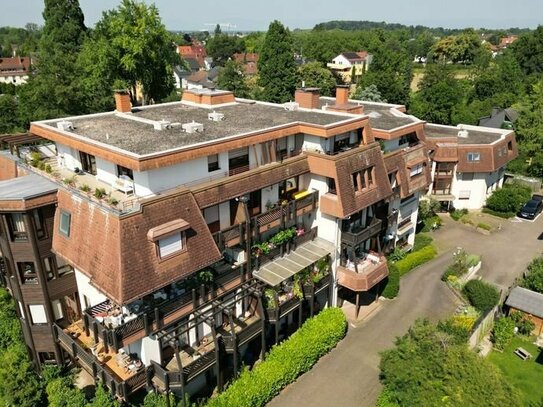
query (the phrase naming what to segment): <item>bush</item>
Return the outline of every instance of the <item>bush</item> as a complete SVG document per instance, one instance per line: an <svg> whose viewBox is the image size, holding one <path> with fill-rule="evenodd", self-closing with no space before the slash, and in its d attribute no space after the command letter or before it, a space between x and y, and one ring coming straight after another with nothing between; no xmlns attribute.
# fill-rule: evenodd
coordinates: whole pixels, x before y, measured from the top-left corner
<svg viewBox="0 0 543 407"><path fill-rule="evenodd" d="M534 258L527 268L527 272L524 277L520 283L520 286L525 288L539 293L543 293L543 256L539 256L541 257Z"/></svg>
<svg viewBox="0 0 543 407"><path fill-rule="evenodd" d="M488 214L502 218L507 219L514 217L517 214L514 212L501 212L495 211L485 207L485 208L482 209L482 212Z"/></svg>
<svg viewBox="0 0 543 407"><path fill-rule="evenodd" d="M535 323L524 314L520 312L512 312L509 317L514 321L515 325L518 329L518 332L523 335L530 335L535 328Z"/></svg>
<svg viewBox="0 0 543 407"><path fill-rule="evenodd" d="M412 251L414 252L418 251L423 248L428 246L432 243L433 239L433 238L425 234L420 233L415 236L415 240L414 245Z"/></svg>
<svg viewBox="0 0 543 407"><path fill-rule="evenodd" d="M425 220L435 217L440 208L440 202L434 199L421 199L419 203L419 207L418 212L420 219Z"/></svg>
<svg viewBox="0 0 543 407"><path fill-rule="evenodd" d="M100 199L106 196L107 194L105 189L103 188L96 188L93 195L98 199Z"/></svg>
<svg viewBox="0 0 543 407"><path fill-rule="evenodd" d="M491 339L496 349L500 350L504 350L505 348L511 341L514 336L514 332L515 324L513 320L509 318L502 317L495 321L493 329L491 335Z"/></svg>
<svg viewBox="0 0 543 407"><path fill-rule="evenodd" d="M473 254L471 254L467 256L466 263L468 268L476 266L481 260L481 257L477 255Z"/></svg>
<svg viewBox="0 0 543 407"><path fill-rule="evenodd" d="M324 310L315 317L310 319L288 339L280 344L273 347L267 356L266 360L256 366L252 371L244 370L237 379L222 393L215 398L210 399L207 407L230 406L242 407L263 406L268 402L286 386L291 383L301 374L309 370L318 359L335 347L340 340L345 336L347 325L343 312L337 308L329 308Z"/></svg>
<svg viewBox="0 0 543 407"><path fill-rule="evenodd" d="M455 339L457 343L465 343L468 341L473 324L475 321L473 317L459 316L455 316L443 321L439 321L437 327L439 331L444 332L450 335ZM471 322L471 326L469 326L467 322ZM463 319L468 319L470 320L466 321Z"/></svg>
<svg viewBox="0 0 543 407"><path fill-rule="evenodd" d="M486 223L481 222L477 224L477 228L484 229L482 230L490 231L492 230L492 226Z"/></svg>
<svg viewBox="0 0 543 407"><path fill-rule="evenodd" d="M425 263L433 259L437 254L436 249L432 246L427 246L417 251L410 253L403 259L395 263L399 271L401 277L416 267Z"/></svg>
<svg viewBox="0 0 543 407"><path fill-rule="evenodd" d="M429 232L435 229L433 228L434 224L436 229L442 226L442 219L438 216L437 215L426 219L424 219L424 225L422 229L421 228L421 232Z"/></svg>
<svg viewBox="0 0 543 407"><path fill-rule="evenodd" d="M389 270L389 274L387 283L382 293L382 296L389 299L393 299L398 295L400 287L400 273L395 263L389 263L388 266Z"/></svg>
<svg viewBox="0 0 543 407"><path fill-rule="evenodd" d="M504 186L504 188L494 191L490 197L486 200L486 207L494 211L501 212L511 212L515 213L520 209L523 204L531 198L531 189L528 187L514 184Z"/></svg>
<svg viewBox="0 0 543 407"><path fill-rule="evenodd" d="M464 294L472 305L478 310L482 312L492 308L499 303L500 295L498 290L495 286L479 280L471 280L466 283L463 289Z"/></svg>
<svg viewBox="0 0 543 407"><path fill-rule="evenodd" d="M457 221L461 219L463 216L468 214L468 210L466 209L456 209L450 212L450 216L453 220Z"/></svg>
<svg viewBox="0 0 543 407"><path fill-rule="evenodd" d="M403 259L407 256L407 252L398 247L395 247L393 251L387 256L388 258L388 260L393 261L395 262Z"/></svg>

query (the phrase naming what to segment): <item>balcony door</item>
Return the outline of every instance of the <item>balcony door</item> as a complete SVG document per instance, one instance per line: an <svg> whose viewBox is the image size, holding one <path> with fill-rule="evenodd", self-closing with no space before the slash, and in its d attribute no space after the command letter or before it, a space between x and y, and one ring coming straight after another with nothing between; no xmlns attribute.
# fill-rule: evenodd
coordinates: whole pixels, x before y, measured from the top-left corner
<svg viewBox="0 0 543 407"><path fill-rule="evenodd" d="M93 175L97 175L96 166L96 160L95 156L88 154L84 152L80 152L80 159L82 167L82 170Z"/></svg>

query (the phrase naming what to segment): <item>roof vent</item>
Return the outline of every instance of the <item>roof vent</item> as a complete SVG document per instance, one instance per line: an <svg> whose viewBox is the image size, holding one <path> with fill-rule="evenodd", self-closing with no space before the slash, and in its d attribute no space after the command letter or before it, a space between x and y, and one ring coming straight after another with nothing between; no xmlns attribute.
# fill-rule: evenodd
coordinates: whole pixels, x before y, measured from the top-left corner
<svg viewBox="0 0 543 407"><path fill-rule="evenodd" d="M287 102L283 104L284 109L288 111L294 111L298 110L299 106L299 104L295 102Z"/></svg>
<svg viewBox="0 0 543 407"><path fill-rule="evenodd" d="M382 114L376 111L372 111L368 113L368 115L371 119L372 118L376 119L381 117L382 115Z"/></svg>
<svg viewBox="0 0 543 407"><path fill-rule="evenodd" d="M214 121L214 122L218 122L223 120L225 119L225 115L223 113L219 113L214 111L213 112L208 114L208 119Z"/></svg>
<svg viewBox="0 0 543 407"><path fill-rule="evenodd" d="M468 138L469 134L469 132L467 130L463 129L461 130L459 130L457 135L458 135L459 138Z"/></svg>
<svg viewBox="0 0 543 407"><path fill-rule="evenodd" d="M155 130L163 130L167 129L171 127L171 122L168 121L163 119L164 120L157 121L153 123L153 126Z"/></svg>
<svg viewBox="0 0 543 407"><path fill-rule="evenodd" d="M72 122L63 120L64 121L61 121L57 122L57 128L63 131L73 131L74 129L73 124Z"/></svg>
<svg viewBox="0 0 543 407"><path fill-rule="evenodd" d="M182 125L183 130L187 133L192 133L201 132L205 129L204 128L203 124L193 121L190 123L186 123Z"/></svg>

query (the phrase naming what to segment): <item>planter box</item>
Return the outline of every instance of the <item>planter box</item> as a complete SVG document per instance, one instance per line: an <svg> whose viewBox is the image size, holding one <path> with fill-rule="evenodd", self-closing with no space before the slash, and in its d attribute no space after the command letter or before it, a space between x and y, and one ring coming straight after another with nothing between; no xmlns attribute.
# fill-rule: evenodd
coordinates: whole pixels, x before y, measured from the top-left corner
<svg viewBox="0 0 543 407"><path fill-rule="evenodd" d="M468 272L460 279L464 281L465 282L471 280L480 269L482 264L482 261L478 261L480 262L476 265L469 268L468 267Z"/></svg>

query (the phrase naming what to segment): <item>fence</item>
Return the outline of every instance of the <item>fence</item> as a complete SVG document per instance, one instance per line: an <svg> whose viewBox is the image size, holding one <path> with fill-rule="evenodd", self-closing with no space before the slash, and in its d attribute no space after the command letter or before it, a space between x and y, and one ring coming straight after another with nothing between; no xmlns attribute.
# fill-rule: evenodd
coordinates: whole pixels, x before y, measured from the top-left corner
<svg viewBox="0 0 543 407"><path fill-rule="evenodd" d="M478 319L475 323L468 341L469 348L473 350L492 329L494 324L494 321L498 313L498 306L496 306L489 310Z"/></svg>

